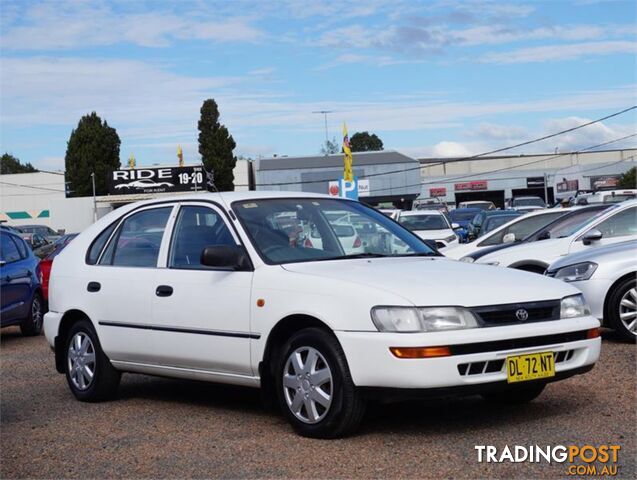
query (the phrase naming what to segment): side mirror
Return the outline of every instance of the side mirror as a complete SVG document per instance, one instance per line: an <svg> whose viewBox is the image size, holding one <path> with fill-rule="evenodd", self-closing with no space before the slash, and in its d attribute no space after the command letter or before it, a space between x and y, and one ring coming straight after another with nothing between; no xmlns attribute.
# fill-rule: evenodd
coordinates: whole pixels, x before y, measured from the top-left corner
<svg viewBox="0 0 637 480"><path fill-rule="evenodd" d="M57 234L61 236L65 234L65 229L58 229L57 232Z"/></svg>
<svg viewBox="0 0 637 480"><path fill-rule="evenodd" d="M201 264L210 267L225 268L233 270L244 270L250 265L244 249L238 246L218 245L204 247L201 256Z"/></svg>
<svg viewBox="0 0 637 480"><path fill-rule="evenodd" d="M549 231L544 231L538 236L537 240L546 240L551 238L550 233Z"/></svg>
<svg viewBox="0 0 637 480"><path fill-rule="evenodd" d="M1 267L5 265L6 265L6 261L2 260L0 260L0 267Z"/></svg>
<svg viewBox="0 0 637 480"><path fill-rule="evenodd" d="M452 229L456 230L456 229L460 228L460 225L459 224L454 222L454 223L451 224Z"/></svg>
<svg viewBox="0 0 637 480"><path fill-rule="evenodd" d="M582 238L583 244L586 245L590 245L594 242L601 240L603 236L603 233L597 229L590 229Z"/></svg>
<svg viewBox="0 0 637 480"><path fill-rule="evenodd" d="M503 243L511 243L515 242L516 238L514 233L508 233L503 236Z"/></svg>

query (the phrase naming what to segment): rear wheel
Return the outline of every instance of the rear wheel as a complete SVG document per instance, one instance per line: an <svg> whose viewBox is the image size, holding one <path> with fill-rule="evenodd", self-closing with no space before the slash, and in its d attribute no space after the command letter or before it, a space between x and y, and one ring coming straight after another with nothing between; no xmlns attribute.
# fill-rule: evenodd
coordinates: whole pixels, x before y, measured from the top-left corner
<svg viewBox="0 0 637 480"><path fill-rule="evenodd" d="M95 402L110 398L116 393L120 380L121 374L111 364L109 360L103 352L97 336L91 323L87 320L82 320L73 325L68 334L66 344L65 373L70 388L75 397L80 401Z"/></svg>
<svg viewBox="0 0 637 480"><path fill-rule="evenodd" d="M338 438L354 431L359 425L365 411L365 401L353 383L349 371L344 353L335 337L320 328L308 328L295 333L283 346L276 371L276 388L281 409L288 420L300 435L317 438Z"/></svg>
<svg viewBox="0 0 637 480"><path fill-rule="evenodd" d="M521 404L530 402L539 396L543 391L546 385L545 383L531 383L526 385L516 385L510 386L506 389L501 391L486 393L482 395L485 400L499 404Z"/></svg>
<svg viewBox="0 0 637 480"><path fill-rule="evenodd" d="M624 280L615 287L610 295L608 305L609 323L624 339L635 342L637 338L637 282L634 276Z"/></svg>
<svg viewBox="0 0 637 480"><path fill-rule="evenodd" d="M44 310L43 309L43 303L41 295L37 292L33 296L31 303L29 314L20 325L20 328L23 335L30 336L40 335L42 331Z"/></svg>

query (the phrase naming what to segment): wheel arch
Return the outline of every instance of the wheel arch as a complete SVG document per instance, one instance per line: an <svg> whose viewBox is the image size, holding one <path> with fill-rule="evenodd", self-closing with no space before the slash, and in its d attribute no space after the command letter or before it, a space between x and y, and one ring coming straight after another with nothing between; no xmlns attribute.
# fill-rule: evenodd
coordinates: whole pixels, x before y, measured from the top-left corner
<svg viewBox="0 0 637 480"><path fill-rule="evenodd" d="M259 374L261 381L261 387L264 394L264 400L268 402L274 398L274 368L276 364L276 356L278 348L284 341L297 331L312 327L319 328L332 334L332 329L324 322L314 316L306 314L291 314L278 321L270 331L265 346L263 356L258 365Z"/></svg>
<svg viewBox="0 0 637 480"><path fill-rule="evenodd" d="M610 310L610 299L614 291L621 283L630 278L635 278L636 272L628 272L620 277L611 285L606 293L603 306L603 319L602 321L604 326L609 326Z"/></svg>
<svg viewBox="0 0 637 480"><path fill-rule="evenodd" d="M512 268L525 271L529 271L536 272L541 268L544 272L548 267L549 265L543 262L535 260L526 260L522 261L516 262L508 266L508 268Z"/></svg>
<svg viewBox="0 0 637 480"><path fill-rule="evenodd" d="M55 358L56 370L60 373L64 373L64 345L68 333L74 324L82 320L87 320L93 324L89 316L84 312L78 309L71 309L64 313L59 325L57 334L54 341L55 343Z"/></svg>

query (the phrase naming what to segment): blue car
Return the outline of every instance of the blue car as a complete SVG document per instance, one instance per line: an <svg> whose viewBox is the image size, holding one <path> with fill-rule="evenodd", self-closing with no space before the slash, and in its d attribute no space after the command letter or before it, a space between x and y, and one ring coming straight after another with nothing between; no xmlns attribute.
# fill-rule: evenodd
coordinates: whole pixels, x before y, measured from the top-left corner
<svg viewBox="0 0 637 480"><path fill-rule="evenodd" d="M7 229L0 229L0 288L1 292L0 319L0 327L19 325L23 335L38 335L42 332L43 318L43 303L41 289L41 276L38 259L24 240Z"/></svg>
<svg viewBox="0 0 637 480"><path fill-rule="evenodd" d="M460 243L466 243L468 240L468 227L471 220L478 214L483 211L483 209L470 207L472 208L458 208L449 212L450 221L459 225L459 228L453 230L459 238Z"/></svg>

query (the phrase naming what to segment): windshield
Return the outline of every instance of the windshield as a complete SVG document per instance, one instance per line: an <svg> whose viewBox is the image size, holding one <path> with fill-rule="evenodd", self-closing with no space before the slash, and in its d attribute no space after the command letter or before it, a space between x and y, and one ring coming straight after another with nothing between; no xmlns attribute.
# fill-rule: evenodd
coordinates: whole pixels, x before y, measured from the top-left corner
<svg viewBox="0 0 637 480"><path fill-rule="evenodd" d="M33 234L37 234L45 236L54 234L57 232L52 231L52 230L45 226L28 226L24 227L20 227L20 230L25 233Z"/></svg>
<svg viewBox="0 0 637 480"><path fill-rule="evenodd" d="M485 221L484 225L480 233L482 235L499 227L505 224L518 217L520 215L500 215L492 217L488 217Z"/></svg>
<svg viewBox="0 0 637 480"><path fill-rule="evenodd" d="M606 210L585 210L574 213L561 221L558 220L554 225L548 227L547 231L549 232L550 236L549 238L562 238L567 237L573 234L586 224L604 214Z"/></svg>
<svg viewBox="0 0 637 480"><path fill-rule="evenodd" d="M268 199L237 202L233 203L233 209L250 237L255 248L266 262L272 264L339 259L372 256L438 255L417 237L376 210L356 202L334 199L312 198L298 199Z"/></svg>
<svg viewBox="0 0 637 480"><path fill-rule="evenodd" d="M398 221L402 225L412 231L431 230L438 230L450 228L443 216L431 214L423 214L421 215L415 215L401 216Z"/></svg>
<svg viewBox="0 0 637 480"><path fill-rule="evenodd" d="M517 198L513 199L513 207L528 206L532 206L545 207L545 203L542 199L538 198Z"/></svg>

